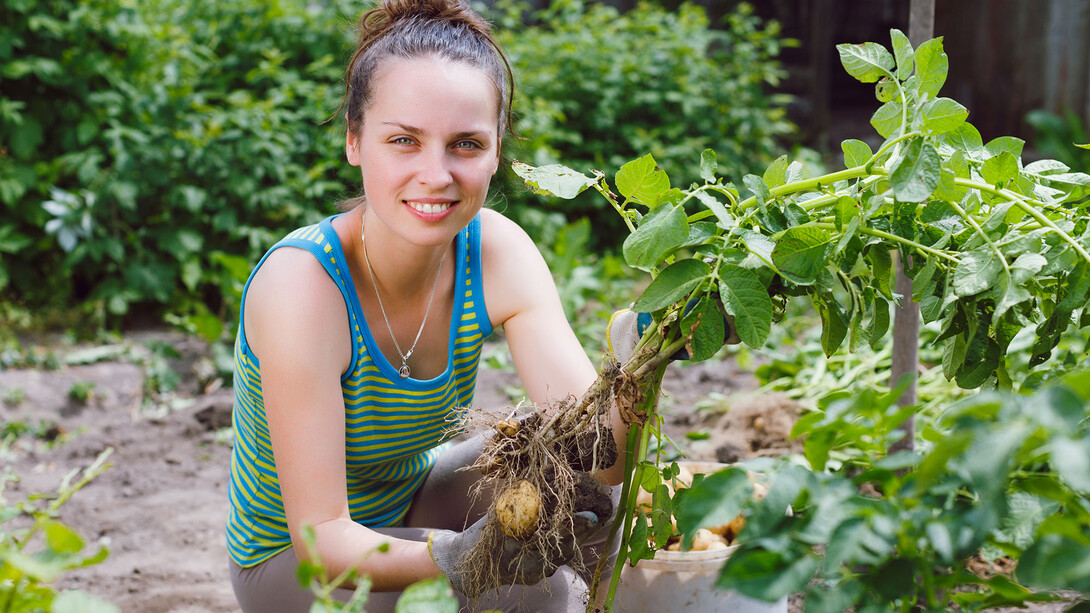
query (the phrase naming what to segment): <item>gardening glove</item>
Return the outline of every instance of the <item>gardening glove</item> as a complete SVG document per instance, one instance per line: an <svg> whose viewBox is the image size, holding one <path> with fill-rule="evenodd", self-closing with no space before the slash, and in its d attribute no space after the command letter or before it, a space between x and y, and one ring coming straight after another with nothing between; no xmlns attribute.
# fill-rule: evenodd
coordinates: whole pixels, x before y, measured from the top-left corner
<svg viewBox="0 0 1090 613"><path fill-rule="evenodd" d="M436 565L445 575L453 588L471 598L479 596L483 589L491 589L510 584L534 585L553 574L559 567L569 562L576 554L578 544L597 531L599 523L598 515L591 511L580 511L573 515L573 532L554 550L543 552L523 541L512 537L503 536L497 553L499 573L497 586L468 586L466 572L469 566L463 560L468 553L473 550L482 536L489 517L485 516L462 532L443 530L434 531L429 535L428 544L429 553Z"/></svg>
<svg viewBox="0 0 1090 613"><path fill-rule="evenodd" d="M653 319L650 313L637 313L629 309L624 309L613 313L607 326L607 341L609 353L621 364L625 364L631 357L640 339L647 328L653 324ZM741 342L734 325L734 317L724 313L723 318L725 333L724 342L728 344L737 344ZM688 360L690 356L686 350L682 348L671 356L671 360ZM695 303L691 302L686 307L686 313Z"/></svg>

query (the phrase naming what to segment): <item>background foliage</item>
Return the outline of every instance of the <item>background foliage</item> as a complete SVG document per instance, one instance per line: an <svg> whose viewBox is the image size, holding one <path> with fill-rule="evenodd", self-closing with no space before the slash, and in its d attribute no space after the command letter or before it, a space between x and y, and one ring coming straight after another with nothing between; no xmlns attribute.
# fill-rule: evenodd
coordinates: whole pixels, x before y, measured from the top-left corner
<svg viewBox="0 0 1090 613"><path fill-rule="evenodd" d="M702 7L684 4L672 12L648 1L621 15L613 6L581 0L556 0L543 10L530 11L524 5L504 0L497 4L496 22L501 25L500 43L508 50L521 89L517 128L526 137L508 150L512 157L535 166L562 162L574 168L614 169L648 151L682 183L698 180L700 152L709 147L717 152L724 175L738 177L765 167L782 149L776 140L795 129L784 117L783 99L765 91L785 76L776 59L783 45L795 42L781 39L776 22L762 22L745 3L714 28ZM605 202L587 195L563 204L544 200L545 207L592 219L597 244L615 245L623 227ZM525 218L524 209L543 206L543 199L526 193L519 178L508 175L505 190L516 218Z"/></svg>
<svg viewBox="0 0 1090 613"><path fill-rule="evenodd" d="M236 320L240 287L260 254L287 231L333 212L333 203L356 192L359 179L342 160L341 123L325 124L340 103L342 66L351 52L352 23L366 4L347 0L315 3L302 1L122 0L0 0L0 275L0 302L35 311L78 306L92 327L148 314L155 319L167 314L190 330L217 339ZM685 6L676 14L648 4L621 18L611 9L571 0L535 14L509 3L494 15L523 87L518 128L527 138L509 154L539 160L555 156L607 165L645 148L685 161L706 145L719 149L724 159L758 165L775 150L774 136L790 129L761 88L780 76L773 58L779 47L774 26L764 26L744 8L730 18L726 31L713 31L701 9ZM541 215L524 191L500 185L512 214L539 237L559 236L567 224L588 213L599 229L596 208L568 210L567 218ZM604 227L582 241L589 248L610 235ZM586 78L557 78L562 67Z"/></svg>

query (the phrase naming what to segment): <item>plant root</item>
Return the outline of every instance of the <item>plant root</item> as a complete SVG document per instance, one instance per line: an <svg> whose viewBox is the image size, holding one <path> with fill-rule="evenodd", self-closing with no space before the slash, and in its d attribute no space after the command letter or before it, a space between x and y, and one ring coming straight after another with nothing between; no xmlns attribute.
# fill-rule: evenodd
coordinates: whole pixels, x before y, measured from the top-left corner
<svg viewBox="0 0 1090 613"><path fill-rule="evenodd" d="M554 403L543 411L517 415L521 407L506 416L477 412L463 417L461 427L478 431L487 427L494 431L477 461L463 470L479 470L483 476L470 492L472 496L495 495L521 486L521 481L528 481L540 495L541 510L534 529L517 539L504 535L495 508L490 509L483 536L463 560L466 584L479 593L501 587L503 577L516 576L545 560L545 573L550 574L563 563L584 576L588 574L582 554L575 542L575 512L592 510L603 523L613 518L612 504L602 485L591 475L594 471L614 466L620 454L608 419L618 389L632 389L635 385L617 386L625 373L615 364L607 364L599 378L582 398L569 397ZM521 544L516 552L509 551L513 540Z"/></svg>

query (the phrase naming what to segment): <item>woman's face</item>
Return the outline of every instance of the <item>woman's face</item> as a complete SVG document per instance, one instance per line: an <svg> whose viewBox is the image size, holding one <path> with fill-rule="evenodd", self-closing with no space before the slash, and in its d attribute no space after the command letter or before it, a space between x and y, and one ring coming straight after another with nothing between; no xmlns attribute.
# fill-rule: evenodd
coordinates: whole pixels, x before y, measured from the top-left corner
<svg viewBox="0 0 1090 613"><path fill-rule="evenodd" d="M349 163L360 167L369 213L409 243L432 247L447 243L478 214L486 198L490 180L498 168L500 143L497 131L498 97L495 87L485 72L469 65L432 58L385 59L373 83L374 99L365 112L359 134L348 133L346 148Z"/></svg>

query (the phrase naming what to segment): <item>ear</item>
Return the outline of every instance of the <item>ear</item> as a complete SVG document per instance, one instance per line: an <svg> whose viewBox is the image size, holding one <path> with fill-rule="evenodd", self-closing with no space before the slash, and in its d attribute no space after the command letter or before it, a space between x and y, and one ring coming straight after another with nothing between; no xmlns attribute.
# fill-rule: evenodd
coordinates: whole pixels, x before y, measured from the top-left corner
<svg viewBox="0 0 1090 613"><path fill-rule="evenodd" d="M502 137L497 139L496 154L494 162L492 166L491 174L494 175L498 171L498 167L500 162L502 158Z"/></svg>
<svg viewBox="0 0 1090 613"><path fill-rule="evenodd" d="M359 139L358 135L352 132L350 128L346 130L346 157L350 165L355 166L359 166L361 161L359 151Z"/></svg>

